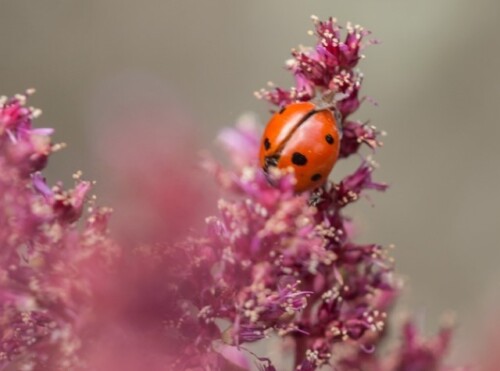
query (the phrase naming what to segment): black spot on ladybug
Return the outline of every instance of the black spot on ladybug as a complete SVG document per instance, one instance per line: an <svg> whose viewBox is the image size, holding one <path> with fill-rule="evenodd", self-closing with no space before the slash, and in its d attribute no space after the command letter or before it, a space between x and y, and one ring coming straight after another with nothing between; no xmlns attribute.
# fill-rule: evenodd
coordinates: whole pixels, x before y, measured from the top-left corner
<svg viewBox="0 0 500 371"><path fill-rule="evenodd" d="M265 157L263 170L266 172L268 171L269 167L276 167L280 158L280 155L276 154L275 155L267 156Z"/></svg>
<svg viewBox="0 0 500 371"><path fill-rule="evenodd" d="M265 150L269 150L271 146L271 144L268 138L265 138L264 142L264 146Z"/></svg>
<svg viewBox="0 0 500 371"><path fill-rule="evenodd" d="M307 157L302 154L298 152L294 152L292 156L292 163L299 166L303 166L307 164Z"/></svg>
<svg viewBox="0 0 500 371"><path fill-rule="evenodd" d="M329 144L333 144L334 143L334 139L332 135L331 134L327 134L325 137L325 139Z"/></svg>
<svg viewBox="0 0 500 371"><path fill-rule="evenodd" d="M321 174L317 173L315 174L311 177L311 180L315 182L320 180L322 176Z"/></svg>
<svg viewBox="0 0 500 371"><path fill-rule="evenodd" d="M286 110L286 106L285 106L281 107L281 108L279 112L279 114L281 114Z"/></svg>

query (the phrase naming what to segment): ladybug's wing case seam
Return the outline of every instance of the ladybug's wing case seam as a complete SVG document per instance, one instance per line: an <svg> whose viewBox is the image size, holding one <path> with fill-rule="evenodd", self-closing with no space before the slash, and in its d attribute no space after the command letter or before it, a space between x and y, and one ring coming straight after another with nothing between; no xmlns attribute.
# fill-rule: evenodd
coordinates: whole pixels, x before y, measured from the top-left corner
<svg viewBox="0 0 500 371"><path fill-rule="evenodd" d="M282 108L279 112L274 114L267 125L263 135L259 157L261 165L266 171L269 166L276 166L284 147L298 127L314 113L315 106L307 102L300 102Z"/></svg>

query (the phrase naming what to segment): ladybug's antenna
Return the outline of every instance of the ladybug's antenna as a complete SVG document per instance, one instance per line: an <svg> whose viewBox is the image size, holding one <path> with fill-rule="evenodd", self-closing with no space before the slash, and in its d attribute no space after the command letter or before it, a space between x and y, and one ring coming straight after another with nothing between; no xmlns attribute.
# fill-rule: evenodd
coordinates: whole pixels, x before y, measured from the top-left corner
<svg viewBox="0 0 500 371"><path fill-rule="evenodd" d="M321 106L315 109L316 112L319 112L324 110L328 110L337 111L337 109L336 104L328 104L330 105Z"/></svg>

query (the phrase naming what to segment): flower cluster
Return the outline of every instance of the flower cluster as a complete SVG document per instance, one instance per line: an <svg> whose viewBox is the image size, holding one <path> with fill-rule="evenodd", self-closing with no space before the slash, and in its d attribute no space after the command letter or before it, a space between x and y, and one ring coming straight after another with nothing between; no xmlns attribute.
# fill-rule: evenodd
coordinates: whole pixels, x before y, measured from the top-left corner
<svg viewBox="0 0 500 371"><path fill-rule="evenodd" d="M351 342L360 347L369 348L384 328L386 312L396 289L390 260L382 246L374 244L362 245L352 241L352 223L340 211L367 189L385 189L384 185L371 181L371 166L363 163L357 171L337 184L331 184L314 194L295 195L293 191L293 174L275 174L277 181L271 186L263 173L256 165L259 138L257 130L251 133L247 120L239 129L224 131L220 140L231 149L240 166L245 152L250 154L244 167L236 173L223 171L212 164L211 168L218 177L223 186L241 196L232 201L220 201L220 217L209 219L211 245L219 254L220 264L215 282L231 301L212 301L207 312L211 318L224 318L232 322L226 333L226 343L237 345L262 339L272 332L295 339L297 363L304 370L313 369L330 362L334 344ZM243 148L237 154L234 148Z"/></svg>
<svg viewBox="0 0 500 371"><path fill-rule="evenodd" d="M385 326L387 311L397 290L391 261L383 247L377 244L358 244L352 240L352 223L343 213L344 208L369 189L386 190L386 185L372 180L373 166L364 160L355 172L336 183L329 183L313 194L302 196L302 218L307 215L308 219L303 221L301 228L308 227L306 236L298 226L296 220L288 218L289 222L279 233L293 234L294 239L305 236L305 243L300 244L289 238L274 238L273 245L264 245L275 258L272 265L274 270L267 273L268 285L276 285L281 277L286 276L307 293L307 303L291 322L295 331L287 333L296 343L295 362L301 370L314 369L330 362L333 356L339 357L336 344L350 344L361 349L368 349L374 346ZM349 118L359 107L363 99L358 98L363 76L355 69L362 56L361 49L374 41L364 42L369 33L360 27L348 25L346 37L342 37L342 29L333 18L323 22L313 17L317 42L315 47L292 51L292 58L287 64L295 79L295 86L289 89L276 88L271 91L262 90L256 94L275 105L282 106L295 101L308 101L316 99L330 103L334 102L340 114L343 136L341 144L341 157L346 158L358 152L363 142L373 149L381 144L378 138L380 133L373 128ZM248 166L256 166L251 156ZM293 197L294 202L299 202L299 198Z"/></svg>
<svg viewBox="0 0 500 371"><path fill-rule="evenodd" d="M367 160L362 160L356 171L337 182L327 184L311 194L294 195L292 188L293 174L278 173L272 187L256 163L260 135L258 126L245 117L236 129L227 129L220 135L220 140L234 160L235 171L225 171L212 163L208 165L223 187L239 197L233 200L219 202L220 216L209 220L210 245L219 256L214 285L219 287L214 298L208 301L203 313L205 320L226 319L230 324L222 336L226 343L236 345L259 340L273 333L292 339L295 345L295 364L298 370L313 370L326 365L346 370L365 369L398 370L410 368L418 370L438 369L447 341L436 351L426 351L427 344L416 342L410 334L411 324L407 326L406 341L401 349L390 356L400 363L382 363L374 351L385 333L387 314L399 290L398 280L394 278L392 259L380 244L359 244L353 240L353 224L343 210L369 190L384 191L387 186L372 179L373 165ZM364 100L359 95L363 76L356 69L362 48L375 42L364 40L369 33L359 26L347 25L347 35L342 39L342 29L333 18L323 22L314 18L317 40L316 47L293 51L287 66L295 78L295 85L290 90L277 87L270 91L262 90L256 95L279 107L297 101L318 100L336 105L340 115L342 129L341 158L347 158L359 152L363 144L372 150L382 145L379 138L383 133L363 123L350 118ZM275 369L267 359L260 367L269 370Z"/></svg>
<svg viewBox="0 0 500 371"><path fill-rule="evenodd" d="M128 248L120 246L108 236L109 209L97 207L88 195L92 185L75 174L76 186L66 191L60 182L51 188L40 173L50 154L62 146L51 144L49 129L33 129L32 120L39 112L25 106L26 94L0 101L0 369L103 370L251 370L253 362L259 370L276 371L276 360L255 355L247 346L275 335L294 345L294 354L283 354L283 358L294 358L295 370L308 371L320 369L393 371L400 370L445 370L442 361L451 334L448 328L429 341L420 339L412 322L404 326L402 344L386 355L378 347L387 330L388 314L400 288L388 250L379 244L355 242L353 221L345 214L346 208L370 190L384 191L388 186L373 179L374 164L358 155L364 146L372 151L381 145L379 130L350 118L364 100L359 95L363 76L356 69L363 48L374 41L364 41L369 33L358 26L347 26L346 35L333 18L323 22L315 18L316 46L293 51L288 67L296 80L293 88L258 92L258 96L279 107L296 101L320 100L338 106L343 134L340 153L342 158L362 158L356 171L311 193L295 194L293 173L273 169L266 175L257 164L261 127L250 117L243 117L236 127L224 130L218 139L228 152L234 166L228 170L208 158L203 165L216 178L224 193L218 204L218 215L206 218L206 230L177 241L160 241Z"/></svg>

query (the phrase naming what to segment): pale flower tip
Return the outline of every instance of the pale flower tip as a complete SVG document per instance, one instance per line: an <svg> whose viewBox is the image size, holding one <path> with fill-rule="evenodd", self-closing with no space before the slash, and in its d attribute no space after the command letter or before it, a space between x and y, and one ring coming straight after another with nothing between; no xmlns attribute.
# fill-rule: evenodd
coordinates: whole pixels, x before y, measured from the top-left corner
<svg viewBox="0 0 500 371"><path fill-rule="evenodd" d="M73 175L72 173L72 178L75 180L80 180L82 178L83 174L84 173L80 170L76 171Z"/></svg>
<svg viewBox="0 0 500 371"><path fill-rule="evenodd" d="M455 311L448 311L443 314L441 319L441 323L444 328L454 328L457 322L457 315Z"/></svg>
<svg viewBox="0 0 500 371"><path fill-rule="evenodd" d="M23 94L16 94L15 96L14 94L14 99L17 101L19 105L23 106L25 105L27 100L27 96Z"/></svg>
<svg viewBox="0 0 500 371"><path fill-rule="evenodd" d="M52 152L56 152L61 150L67 147L67 144L63 142L59 143L57 143L53 144L51 148Z"/></svg>

